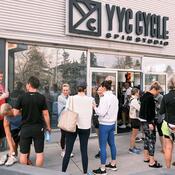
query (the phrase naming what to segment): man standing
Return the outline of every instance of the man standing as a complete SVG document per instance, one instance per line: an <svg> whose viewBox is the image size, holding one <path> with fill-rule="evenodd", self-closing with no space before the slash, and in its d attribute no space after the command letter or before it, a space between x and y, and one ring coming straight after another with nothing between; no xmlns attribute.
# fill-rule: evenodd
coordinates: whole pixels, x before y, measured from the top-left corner
<svg viewBox="0 0 175 175"><path fill-rule="evenodd" d="M48 111L45 97L38 92L37 90L39 87L40 83L38 79L33 76L29 78L29 79L26 86L27 92L18 99L14 109L13 112L15 116L19 115L21 109L22 113L22 122L20 138L20 151L21 153L20 158L20 162L21 164L25 164L27 165L28 156L30 149L31 142L34 141L34 146L36 154L36 166L40 166L39 167L43 166L44 160L44 128L46 125L46 130L50 132L51 131L50 124L49 114Z"/></svg>
<svg viewBox="0 0 175 175"><path fill-rule="evenodd" d="M3 73L0 69L0 107L4 102L5 104L5 99L8 98L9 94L10 93L6 92L3 84ZM2 144L2 138L6 137L5 136L5 134L3 124L3 116L0 116L0 144Z"/></svg>

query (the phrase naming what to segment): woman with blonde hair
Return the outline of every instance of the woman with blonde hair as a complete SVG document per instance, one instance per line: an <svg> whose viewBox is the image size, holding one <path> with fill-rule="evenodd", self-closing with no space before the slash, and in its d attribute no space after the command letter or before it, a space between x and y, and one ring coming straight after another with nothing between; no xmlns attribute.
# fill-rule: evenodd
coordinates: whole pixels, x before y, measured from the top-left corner
<svg viewBox="0 0 175 175"><path fill-rule="evenodd" d="M141 105L139 117L142 124L144 135L145 133L144 146L144 162L148 162L149 163L149 167L154 168L160 168L163 166L154 159L155 148L156 138L155 119L155 103L154 96L158 95L160 93L161 89L160 83L156 81L151 84L150 90L145 93L142 97L140 101L141 101Z"/></svg>
<svg viewBox="0 0 175 175"><path fill-rule="evenodd" d="M70 92L70 88L69 84L65 83L62 86L62 91L61 95L58 96L58 121L59 119L59 118L61 114L65 109L66 105ZM61 153L61 157L64 157L65 153L65 149L66 137L66 133L65 131L61 129L61 137L60 142L62 151ZM71 157L75 156L72 153L71 152Z"/></svg>
<svg viewBox="0 0 175 175"><path fill-rule="evenodd" d="M167 169L171 167L172 156L173 150L173 143L175 139L175 134L174 136L175 130L175 76L172 76L170 79L168 84L169 92L168 94L164 95L162 101L160 109L160 114L165 114L165 117L162 126L162 130L164 138L164 155Z"/></svg>

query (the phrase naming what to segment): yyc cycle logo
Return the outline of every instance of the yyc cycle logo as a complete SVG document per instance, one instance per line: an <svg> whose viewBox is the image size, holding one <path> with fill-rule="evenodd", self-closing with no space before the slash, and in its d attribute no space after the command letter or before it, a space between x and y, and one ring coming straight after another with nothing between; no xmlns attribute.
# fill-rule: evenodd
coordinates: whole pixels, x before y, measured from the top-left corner
<svg viewBox="0 0 175 175"><path fill-rule="evenodd" d="M94 36L101 36L101 4L102 3L88 0L69 0L69 32L71 33L87 35Z"/></svg>

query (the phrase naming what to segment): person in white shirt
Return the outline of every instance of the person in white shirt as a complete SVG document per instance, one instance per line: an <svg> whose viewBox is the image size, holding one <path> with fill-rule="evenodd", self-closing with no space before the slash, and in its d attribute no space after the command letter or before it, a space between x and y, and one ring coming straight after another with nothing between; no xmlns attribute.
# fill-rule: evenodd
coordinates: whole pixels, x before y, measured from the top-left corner
<svg viewBox="0 0 175 175"><path fill-rule="evenodd" d="M91 97L86 96L85 92L86 90L86 83L82 82L80 82L77 87L78 89L78 94L74 96L71 97L71 104L69 102L70 98L68 98L68 99L66 107L67 109L69 105L69 110L70 109L74 111L74 112L78 113L78 117L77 126L76 132L72 133L70 132L66 132L66 150L65 155L63 159L62 166L62 172L66 172L70 158L71 153L73 149L74 143L76 139L77 135L79 135L80 147L81 154L82 160L83 170L84 174L87 174L88 166L88 156L87 152L88 148L88 141L90 134L91 123L92 113L92 109L94 101L95 100ZM70 106L72 107L71 109Z"/></svg>
<svg viewBox="0 0 175 175"><path fill-rule="evenodd" d="M115 124L117 120L118 110L118 100L116 96L112 93L111 89L112 81L108 80L110 81L106 81L102 82L101 86L103 90L103 95L105 96L100 97L100 102L98 107L94 106L94 109L96 113L99 117L99 137L101 156L100 154L101 164L100 168L93 170L93 173L96 175L102 174L106 175L106 169L117 170L116 163L116 149L114 132L115 130ZM107 157L106 152L106 148L107 142L110 147L112 159L110 163L106 165L106 159Z"/></svg>
<svg viewBox="0 0 175 175"><path fill-rule="evenodd" d="M130 140L130 144L129 153L134 153L138 154L140 153L140 149L136 148L135 141L136 137L138 133L138 131L140 127L139 113L140 109L140 103L138 99L140 95L139 94L139 89L135 88L133 88L131 92L132 95L130 99L130 105L129 116L131 120L131 126L132 130Z"/></svg>

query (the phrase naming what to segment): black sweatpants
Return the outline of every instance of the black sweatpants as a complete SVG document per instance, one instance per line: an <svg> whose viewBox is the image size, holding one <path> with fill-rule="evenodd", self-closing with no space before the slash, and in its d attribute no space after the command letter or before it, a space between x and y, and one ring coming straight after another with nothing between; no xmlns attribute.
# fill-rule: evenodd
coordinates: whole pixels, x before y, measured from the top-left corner
<svg viewBox="0 0 175 175"><path fill-rule="evenodd" d="M83 170L84 173L87 173L88 165L88 155L87 151L88 147L88 141L90 134L90 129L78 129L78 127L75 133L66 132L66 150L65 155L63 159L62 166L62 171L65 172L66 172L70 158L70 156L72 152L75 140L76 140L77 135L79 135L80 146L82 162Z"/></svg>

